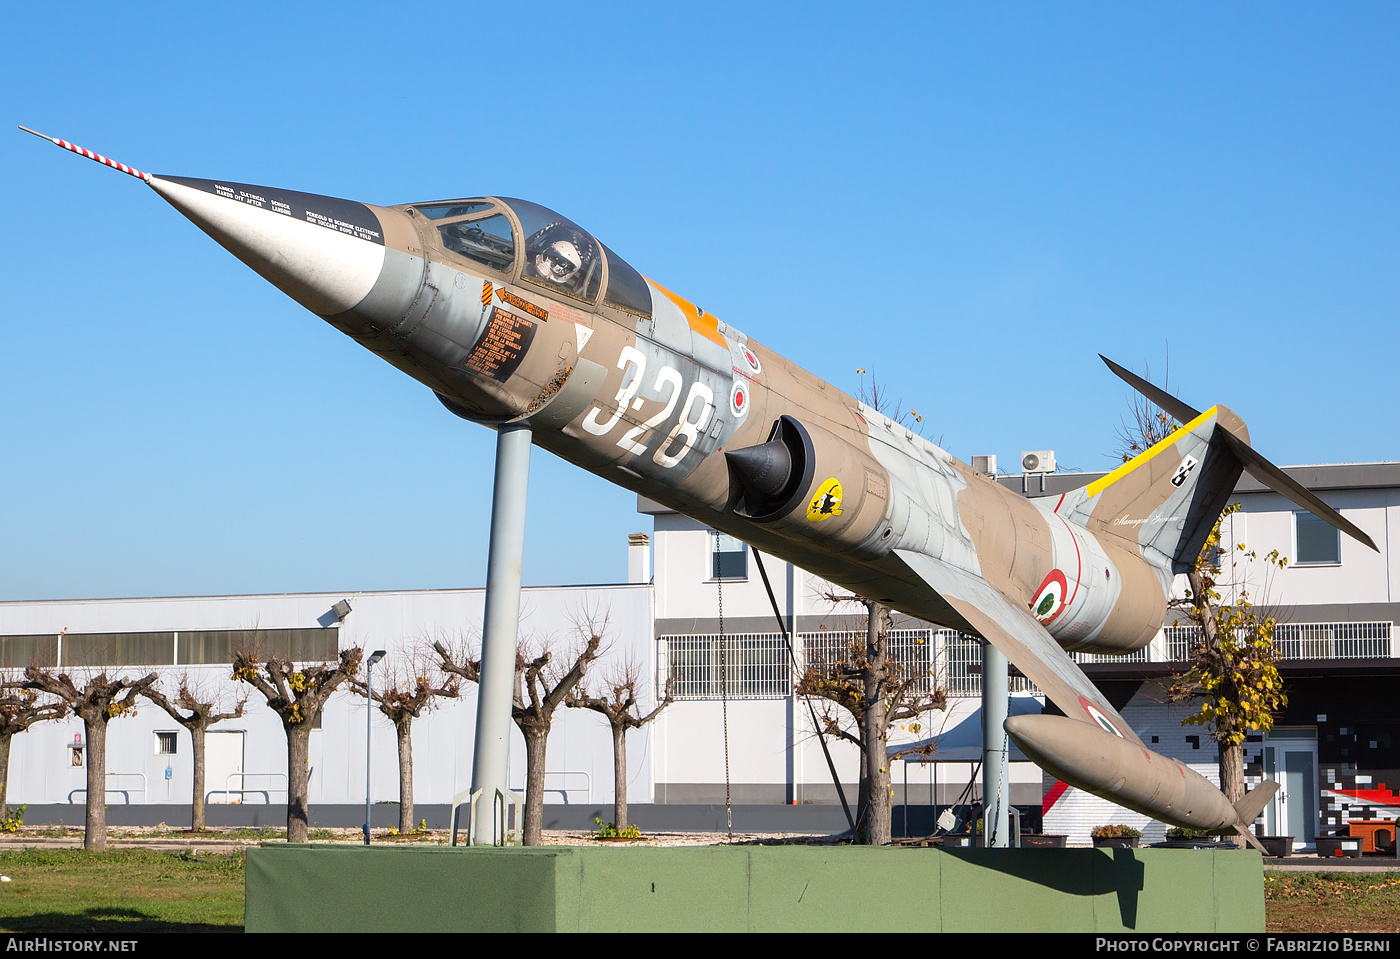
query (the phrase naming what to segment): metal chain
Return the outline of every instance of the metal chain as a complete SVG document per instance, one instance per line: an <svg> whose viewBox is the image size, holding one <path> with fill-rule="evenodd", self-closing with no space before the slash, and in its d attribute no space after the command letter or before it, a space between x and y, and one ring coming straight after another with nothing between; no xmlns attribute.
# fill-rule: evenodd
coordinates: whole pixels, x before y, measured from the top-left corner
<svg viewBox="0 0 1400 959"><path fill-rule="evenodd" d="M723 580L720 556L720 531L714 531L717 595L718 593L720 682L722 706L725 768L725 803L728 841L733 843L729 745L727 716L727 670L726 641L724 627L723 596L722 587Z"/></svg>
<svg viewBox="0 0 1400 959"><path fill-rule="evenodd" d="M829 750L823 730L809 694L803 694L803 699L808 707L813 729L820 745L835 789L848 824L852 843L857 838L856 825L850 810L849 804ZM800 675L793 642L786 623L781 613L760 552L753 548L753 555L786 647L793 677Z"/></svg>

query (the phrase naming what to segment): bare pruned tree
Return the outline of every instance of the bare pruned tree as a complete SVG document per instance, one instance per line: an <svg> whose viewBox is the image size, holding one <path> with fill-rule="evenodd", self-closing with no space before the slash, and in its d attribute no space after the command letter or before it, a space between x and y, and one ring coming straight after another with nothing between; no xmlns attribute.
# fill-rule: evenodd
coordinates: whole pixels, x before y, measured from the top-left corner
<svg viewBox="0 0 1400 959"><path fill-rule="evenodd" d="M439 699L460 697L461 677L445 673L433 656L433 650L420 643L411 648L406 654L397 656L382 670L380 679L371 691L358 676L350 682L357 695L368 696L395 727L399 769L399 833L404 834L414 831L414 778L411 734L413 721L437 706Z"/></svg>
<svg viewBox="0 0 1400 959"><path fill-rule="evenodd" d="M609 723L612 735L614 762L614 824L617 831L625 831L628 827L626 732L631 729L641 728L653 720L674 701L670 681L666 685L663 698L647 713L641 714L639 688L642 684L642 665L630 656L614 664L599 683L584 682L569 693L565 703L570 707L590 709L603 715Z"/></svg>
<svg viewBox="0 0 1400 959"><path fill-rule="evenodd" d="M309 833L309 748L312 725L335 690L356 676L361 664L363 652L358 646L339 651L338 661L304 664L301 669L294 663L276 656L261 657L256 649L247 649L235 655L232 665L233 677L247 683L263 695L268 704L281 718L287 739L288 769L287 842L306 843Z"/></svg>
<svg viewBox="0 0 1400 959"><path fill-rule="evenodd" d="M887 748L889 730L895 723L911 721L931 710L947 708L945 691L931 687L929 671L904 661L895 648L891 638L892 620L889 608L872 600L833 593L825 597L834 603L859 603L866 609L864 635L852 630L840 649L810 655L796 687L797 694L826 700L846 714L845 720L833 709L820 716L824 733L853 743L860 751L860 779L857 822L858 840L873 846L891 841L892 786Z"/></svg>
<svg viewBox="0 0 1400 959"><path fill-rule="evenodd" d="M888 387L865 369L860 368L856 371L860 378L860 384L857 397L859 401L874 409L904 427L922 435L924 431L924 416L913 408L905 409L903 397L894 398Z"/></svg>
<svg viewBox="0 0 1400 959"><path fill-rule="evenodd" d="M590 664L602 653L602 628L583 618L580 623L578 637L557 659L547 640L537 643L522 641L517 647L513 695L512 718L525 739L527 760L526 795L522 826L522 845L539 845L542 840L543 801L547 741L554 713L583 678ZM460 643L450 646L438 641L433 646L443 670L471 682L480 682L480 654L476 646Z"/></svg>
<svg viewBox="0 0 1400 959"><path fill-rule="evenodd" d="M1121 419L1115 435L1117 446L1115 453L1126 463L1172 434L1180 425L1173 417L1141 394L1133 391L1128 400L1128 411ZM1169 352L1162 385L1165 390L1169 380ZM1145 366L1143 375L1150 380L1150 366Z"/></svg>
<svg viewBox="0 0 1400 959"><path fill-rule="evenodd" d="M31 665L24 670L23 688L52 696L84 722L87 757L84 850L101 852L106 850L106 738L109 721L132 713L136 707L136 700L157 682L159 674L152 672L138 678L109 673L105 668L91 668L75 675L58 669Z"/></svg>
<svg viewBox="0 0 1400 959"><path fill-rule="evenodd" d="M23 688L24 677L22 671L10 670L0 675L0 821L8 818L7 794L9 761L13 737L40 722L62 719L69 713L66 703L32 689Z"/></svg>
<svg viewBox="0 0 1400 959"><path fill-rule="evenodd" d="M202 832L205 828L205 810L206 748L207 732L210 727L223 720L242 718L248 699L247 694L231 704L223 691L211 692L185 672L178 680L178 686L172 696L167 696L157 684L142 694L190 732L192 740L193 778L191 821L191 832Z"/></svg>

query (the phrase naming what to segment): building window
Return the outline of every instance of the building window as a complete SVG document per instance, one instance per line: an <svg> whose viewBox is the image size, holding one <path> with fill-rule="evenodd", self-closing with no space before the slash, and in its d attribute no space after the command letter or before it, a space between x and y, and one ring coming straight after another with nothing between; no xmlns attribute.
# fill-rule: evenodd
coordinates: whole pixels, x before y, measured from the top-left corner
<svg viewBox="0 0 1400 959"><path fill-rule="evenodd" d="M721 636L714 634L669 635L657 637L664 646L671 692L679 700L718 699L722 697L734 699L768 699L785 697L791 692L793 683L787 648L780 633L737 633Z"/></svg>
<svg viewBox="0 0 1400 959"><path fill-rule="evenodd" d="M174 634L169 631L108 633L66 633L62 640L62 665L80 667L170 665L174 663Z"/></svg>
<svg viewBox="0 0 1400 959"><path fill-rule="evenodd" d="M1340 565L1340 535L1338 530L1323 520L1307 512L1298 512L1294 514L1295 520L1295 537L1296 553L1295 564L1310 565Z"/></svg>
<svg viewBox="0 0 1400 959"><path fill-rule="evenodd" d="M711 554L711 580L747 580L747 546L742 541L721 532L715 531L709 535Z"/></svg>
<svg viewBox="0 0 1400 959"><path fill-rule="evenodd" d="M0 668L23 668L30 665L50 667L57 665L58 659L58 637L54 634L43 634L39 635L0 635Z"/></svg>
<svg viewBox="0 0 1400 959"><path fill-rule="evenodd" d="M52 636L0 636L0 667L27 666L36 655L45 665L60 657L62 665L84 667L170 665L175 662L177 633L173 631L136 633L68 633L62 636L61 657L57 656L58 640ZM260 660L274 656L298 663L334 661L340 652L338 627L316 628L178 631L178 661L180 665L228 664L239 652L252 651Z"/></svg>
<svg viewBox="0 0 1400 959"><path fill-rule="evenodd" d="M177 752L177 732L156 732L156 755L175 755Z"/></svg>
<svg viewBox="0 0 1400 959"><path fill-rule="evenodd" d="M902 681L911 681L910 692L919 695L933 694L938 687L933 643L934 631L927 629L892 629L888 635L887 653L891 671L899 676ZM850 631L825 631L801 636L805 666L830 675L864 656L867 633L863 630Z"/></svg>

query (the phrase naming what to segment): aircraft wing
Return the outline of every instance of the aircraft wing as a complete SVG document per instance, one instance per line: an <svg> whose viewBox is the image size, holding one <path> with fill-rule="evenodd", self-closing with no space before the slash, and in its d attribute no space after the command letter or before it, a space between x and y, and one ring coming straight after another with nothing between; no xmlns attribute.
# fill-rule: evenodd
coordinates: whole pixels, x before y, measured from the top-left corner
<svg viewBox="0 0 1400 959"><path fill-rule="evenodd" d="M986 639L992 643L1028 678L1071 718L1091 722L1133 743L1142 745L1140 738L1070 657L1032 615L979 577L914 551L896 550L897 555Z"/></svg>

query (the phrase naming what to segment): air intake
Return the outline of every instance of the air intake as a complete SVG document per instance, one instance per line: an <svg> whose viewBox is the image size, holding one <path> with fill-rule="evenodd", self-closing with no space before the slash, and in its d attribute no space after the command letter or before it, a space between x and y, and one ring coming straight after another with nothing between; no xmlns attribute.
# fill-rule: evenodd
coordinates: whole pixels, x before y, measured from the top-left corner
<svg viewBox="0 0 1400 959"><path fill-rule="evenodd" d="M736 513L758 522L773 520L787 513L805 493L811 484L815 459L810 437L798 421L785 414L773 424L768 441L763 444L724 452L733 484L739 488L740 495L734 507Z"/></svg>

